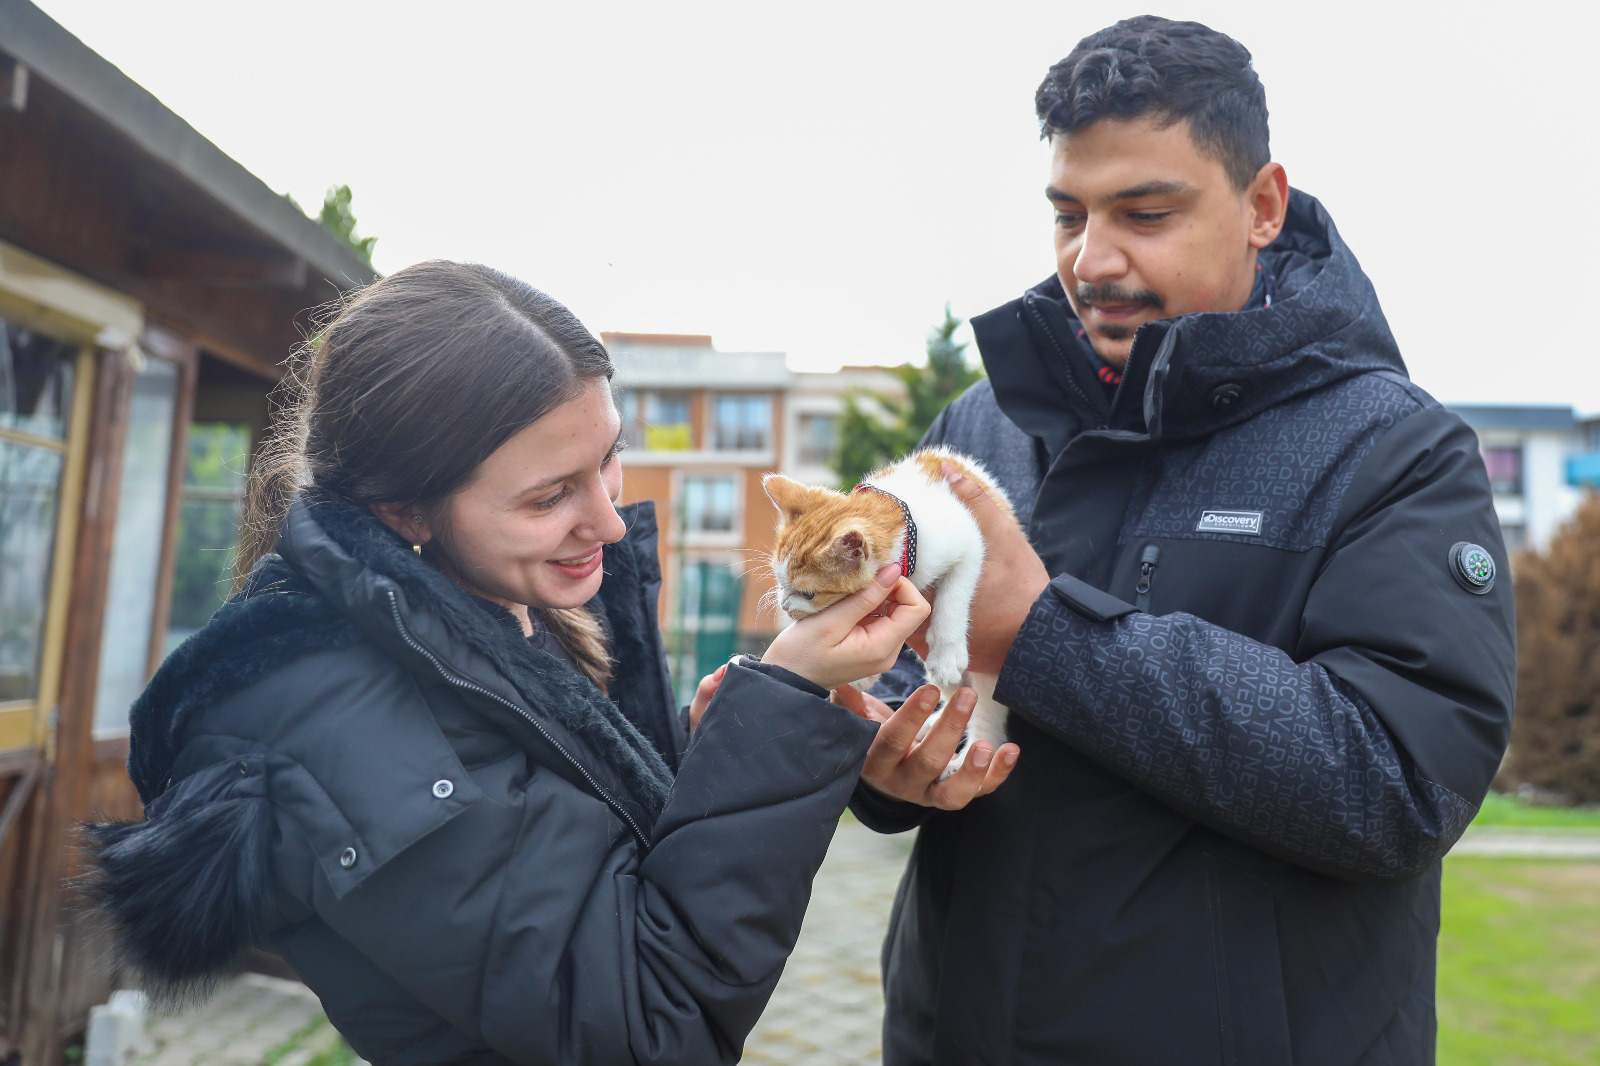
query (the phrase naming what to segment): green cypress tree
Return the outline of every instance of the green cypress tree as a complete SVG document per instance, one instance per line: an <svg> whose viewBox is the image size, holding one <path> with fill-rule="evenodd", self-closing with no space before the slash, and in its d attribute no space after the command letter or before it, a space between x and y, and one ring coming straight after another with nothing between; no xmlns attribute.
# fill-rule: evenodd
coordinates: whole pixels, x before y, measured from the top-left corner
<svg viewBox="0 0 1600 1066"><path fill-rule="evenodd" d="M353 196L349 185L336 185L327 190L317 220L325 229L358 258L370 267L372 263L372 254L377 237L360 237L356 235L357 221L351 208ZM304 209L292 195L285 193L284 198L303 213Z"/></svg>
<svg viewBox="0 0 1600 1066"><path fill-rule="evenodd" d="M965 344L955 342L954 334L964 321L954 316L947 302L943 321L930 333L927 344L928 364L923 368L907 362L890 370L904 385L904 398L861 393L846 397L838 429L838 457L836 464L841 486L848 490L877 468L913 451L942 409L983 376L981 370L968 364Z"/></svg>

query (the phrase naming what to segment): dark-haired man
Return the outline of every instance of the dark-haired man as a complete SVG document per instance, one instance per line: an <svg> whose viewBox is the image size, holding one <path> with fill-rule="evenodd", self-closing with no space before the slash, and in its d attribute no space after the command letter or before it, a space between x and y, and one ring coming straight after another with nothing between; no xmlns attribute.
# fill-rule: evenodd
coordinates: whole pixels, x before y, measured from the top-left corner
<svg viewBox="0 0 1600 1066"><path fill-rule="evenodd" d="M1008 785L957 813L915 807L899 781L870 773L853 806L865 822L887 832L922 825L885 944L885 1064L1243 1064L1317 1066L1432 1062L1440 859L1473 817L1504 752L1513 693L1515 644L1504 552L1473 433L1409 380L1372 288L1319 202L1295 190L1268 154L1266 98L1242 45L1202 26L1145 16L1089 36L1044 79L1036 107L1053 152L1047 196L1055 217L1057 273L972 325L989 375L941 415L929 438L979 457L1006 487L1029 536L1010 534L975 487L957 483L984 521L991 554L973 614L972 669L994 671L1023 755Z"/></svg>

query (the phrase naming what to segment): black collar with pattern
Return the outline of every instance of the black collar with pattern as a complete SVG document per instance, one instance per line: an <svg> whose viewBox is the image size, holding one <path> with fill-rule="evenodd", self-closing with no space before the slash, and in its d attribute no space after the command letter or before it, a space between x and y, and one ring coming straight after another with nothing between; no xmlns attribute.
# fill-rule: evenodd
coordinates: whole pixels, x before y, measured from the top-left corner
<svg viewBox="0 0 1600 1066"><path fill-rule="evenodd" d="M917 558L917 528L908 505L897 496L879 487L866 483L861 483L856 486L854 491L866 490L877 493L895 502L903 514L905 528L903 553L900 562L902 576L909 577L915 570Z"/></svg>

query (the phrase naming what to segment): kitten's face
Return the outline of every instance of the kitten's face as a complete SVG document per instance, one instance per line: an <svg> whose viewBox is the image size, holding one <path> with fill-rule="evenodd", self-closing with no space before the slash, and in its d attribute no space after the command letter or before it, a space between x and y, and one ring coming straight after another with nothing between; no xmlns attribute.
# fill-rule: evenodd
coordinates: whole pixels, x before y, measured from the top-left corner
<svg viewBox="0 0 1600 1066"><path fill-rule="evenodd" d="M849 494L801 484L776 474L764 478L765 489L779 512L779 524L772 559L778 609L796 619L813 614L870 584L881 567L892 562L904 517L895 504L877 493L865 492Z"/></svg>

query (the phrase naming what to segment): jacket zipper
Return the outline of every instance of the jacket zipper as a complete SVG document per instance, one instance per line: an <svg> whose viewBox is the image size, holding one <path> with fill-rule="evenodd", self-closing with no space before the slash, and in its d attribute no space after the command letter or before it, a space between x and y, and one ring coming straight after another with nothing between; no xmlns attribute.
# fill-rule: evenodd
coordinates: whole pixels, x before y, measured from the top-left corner
<svg viewBox="0 0 1600 1066"><path fill-rule="evenodd" d="M603 789L589 771L559 743L537 719L525 709L480 685L457 676L446 669L433 653L411 636L405 625L399 609L394 590L390 589L387 593L398 632L410 647L425 657L445 680L460 688L480 694L510 709L529 722L544 739L581 774L598 796L620 817L627 823L644 848L648 849L649 843L636 821L624 808Z"/></svg>
<svg viewBox="0 0 1600 1066"><path fill-rule="evenodd" d="M1158 565L1160 556L1160 547L1149 543L1141 551L1139 576L1136 588L1136 599L1135 606L1142 611L1148 611L1150 603L1151 587L1154 575Z"/></svg>
<svg viewBox="0 0 1600 1066"><path fill-rule="evenodd" d="M1081 388L1074 375L1070 363L1072 356L1066 349L1034 302L1036 298L1030 293L1025 293L1023 302L1030 315L1055 349L1058 358L1063 361L1064 380L1089 412L1095 412L1096 406L1085 391Z"/></svg>

